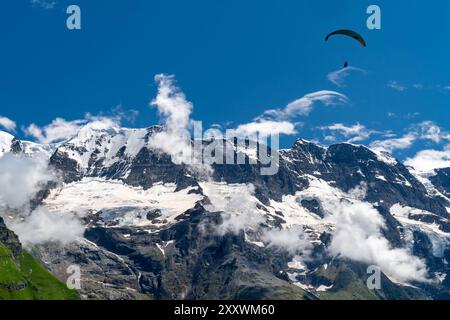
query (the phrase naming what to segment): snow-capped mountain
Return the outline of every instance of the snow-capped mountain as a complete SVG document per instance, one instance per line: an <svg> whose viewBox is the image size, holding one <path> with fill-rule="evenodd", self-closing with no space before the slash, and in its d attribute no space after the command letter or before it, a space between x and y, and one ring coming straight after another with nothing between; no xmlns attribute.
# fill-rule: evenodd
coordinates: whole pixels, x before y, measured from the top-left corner
<svg viewBox="0 0 450 320"><path fill-rule="evenodd" d="M0 157L6 153L11 152L16 153L20 153L28 156L32 156L38 154L50 157L58 146L49 144L47 145L35 143L28 141L22 141L17 139L12 135L6 132L0 131Z"/></svg>
<svg viewBox="0 0 450 320"><path fill-rule="evenodd" d="M100 175L112 167L121 167L121 164L132 161L138 154L148 143L148 137L157 127L149 129L136 129L114 128L106 130L100 130L87 126L82 128L76 136L60 145L57 150L54 159L64 158L74 164L74 169L81 175ZM126 171L121 173L126 177Z"/></svg>
<svg viewBox="0 0 450 320"><path fill-rule="evenodd" d="M10 134L2 131L0 131L0 155L2 155L5 153L10 151L11 149L11 144L14 138L15 137Z"/></svg>
<svg viewBox="0 0 450 320"><path fill-rule="evenodd" d="M326 147L299 139L290 149L280 151L279 171L273 176L260 175L261 164L212 164L212 173L207 179L198 177L188 165L172 163L170 156L152 148L148 139L164 128L155 126L145 129L95 129L86 126L74 137L58 145L44 146L22 142L7 134L0 135L0 151L27 154L43 153L48 155L48 166L62 178L59 182L46 185L45 192L40 192L39 205L53 214L74 215L83 222L84 234L75 241L62 244L47 242L34 245L33 252L60 279L66 279L65 269L76 263L83 272L81 293L85 298L126 299L260 299L265 298L280 299L353 298L365 299L448 298L450 291L449 262L450 254L450 178L449 169L443 169L427 175L417 173L386 153L377 152L363 146L344 143ZM376 265L382 272L381 288L371 291L366 285L368 265Z"/></svg>

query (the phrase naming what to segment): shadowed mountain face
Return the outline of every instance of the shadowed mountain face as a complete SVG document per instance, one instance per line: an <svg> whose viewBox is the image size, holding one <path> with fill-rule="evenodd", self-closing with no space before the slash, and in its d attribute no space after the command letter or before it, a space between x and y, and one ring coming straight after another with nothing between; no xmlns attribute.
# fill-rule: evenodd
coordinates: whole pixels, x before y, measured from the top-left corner
<svg viewBox="0 0 450 320"><path fill-rule="evenodd" d="M450 168L446 168L444 169L440 169L436 170L436 175L430 177L430 180L433 184L442 194L446 196L450 196Z"/></svg>
<svg viewBox="0 0 450 320"><path fill-rule="evenodd" d="M209 179L199 178L186 164L174 164L170 156L150 148L148 139L162 127L152 127L147 129L119 129L99 131L86 131L53 149L47 146L32 146L11 138L9 152L33 154L29 150L43 150L48 153L49 165L61 175L63 182L50 184L35 197L37 204L58 212L81 214L85 227L84 238L64 246L53 243L38 244L32 252L60 279L65 280L67 266L77 264L82 269L82 297L89 299L252 299L442 299L450 295L448 271L450 230L449 215L450 170L442 169L428 175L428 183L424 183L423 177L416 177L401 163L389 155L351 144L336 144L327 148L299 139L291 149L279 151L279 171L273 176L260 175L261 164L214 164ZM366 286L368 265L377 265L381 270L381 288L372 291ZM235 149L235 153L244 152L247 157L253 151Z"/></svg>
<svg viewBox="0 0 450 320"><path fill-rule="evenodd" d="M2 218L0 218L0 242L4 247L10 251L12 256L16 257L17 256L21 253L22 249L21 245L17 236L11 231L7 229Z"/></svg>

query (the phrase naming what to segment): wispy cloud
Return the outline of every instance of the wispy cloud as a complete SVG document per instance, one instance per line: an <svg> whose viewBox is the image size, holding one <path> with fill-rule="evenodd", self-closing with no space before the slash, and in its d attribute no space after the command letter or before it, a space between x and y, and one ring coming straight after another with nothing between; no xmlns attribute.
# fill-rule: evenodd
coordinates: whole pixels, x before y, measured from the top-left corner
<svg viewBox="0 0 450 320"><path fill-rule="evenodd" d="M271 134L280 134L291 135L297 133L296 128L303 123L296 121L298 118L308 116L312 111L316 103L319 102L327 106L332 106L345 104L349 102L349 99L343 94L333 91L328 91L324 90L307 94L301 98L298 99L287 104L284 108L272 109L267 110L262 114L255 118L251 122L239 125L233 130L237 136L248 135L253 135L258 132L262 138Z"/></svg>
<svg viewBox="0 0 450 320"><path fill-rule="evenodd" d="M265 111L258 119L276 119L281 120L292 119L299 116L305 116L309 115L312 111L316 102L320 102L328 106L340 105L348 103L349 99L344 95L340 93L333 91L321 90L323 91L319 91L307 94L303 97L289 103L285 108L281 109L272 109Z"/></svg>
<svg viewBox="0 0 450 320"><path fill-rule="evenodd" d="M6 117L0 116L0 127L12 132L14 132L16 128L16 122Z"/></svg>
<svg viewBox="0 0 450 320"><path fill-rule="evenodd" d="M409 133L399 138L395 138L383 140L378 140L371 143L370 146L373 149L379 151L385 151L391 153L396 150L400 150L410 148L413 144L416 141L417 137L415 134Z"/></svg>
<svg viewBox="0 0 450 320"><path fill-rule="evenodd" d="M450 167L450 145L446 145L442 150L438 150L432 149L419 151L415 156L410 158L406 159L405 164L412 167L417 171L426 172L441 168L446 168Z"/></svg>
<svg viewBox="0 0 450 320"><path fill-rule="evenodd" d="M268 247L274 247L285 250L294 255L299 253L304 258L308 257L312 249L312 245L307 234L301 225L294 225L286 229L281 229L265 225L266 220L260 209L261 204L255 196L255 187L251 184L235 184L226 188L216 184L208 183L203 183L201 186L208 198L209 204L204 207L211 212L221 212L223 222L217 226L214 231L221 235L228 233L240 234L241 232L256 231L261 235L261 239L266 243Z"/></svg>
<svg viewBox="0 0 450 320"><path fill-rule="evenodd" d="M368 73L364 70L359 68L353 67L346 67L348 68L343 68L332 72L327 75L327 79L331 82L335 84L336 86L341 87L345 86L345 81L351 74L352 73L360 73L364 74Z"/></svg>
<svg viewBox="0 0 450 320"><path fill-rule="evenodd" d="M175 84L175 79L174 75L160 74L155 76L155 81L158 85L158 94L150 103L152 107L156 107L159 115L164 125L164 130L152 136L149 144L154 148L170 155L173 162L178 164L185 163L191 163L192 152L192 148L190 140L190 135L188 131L192 123L190 117L193 110L193 104L187 100L185 95Z"/></svg>
<svg viewBox="0 0 450 320"><path fill-rule="evenodd" d="M443 142L441 141L450 139L449 133L444 130L433 122L431 121L425 121L420 123L412 125L409 129L407 133L400 137L396 137L383 140L378 140L371 143L370 146L374 150L390 152L391 153L397 150L407 149L411 147L417 140L431 141L437 144Z"/></svg>
<svg viewBox="0 0 450 320"><path fill-rule="evenodd" d="M47 159L43 156L39 155L35 157L28 157L20 156L10 153L5 153L0 159L0 185L5 186L0 189L0 207L3 206L14 209L22 209L26 211L30 200L42 187L46 182L54 179L53 173L49 171L47 165Z"/></svg>
<svg viewBox="0 0 450 320"><path fill-rule="evenodd" d="M427 91L446 92L450 91L450 86L448 85L437 84L421 83L404 83L399 81L393 80L392 80L387 83L387 87L388 87L395 90L400 92L404 92L408 90L423 91Z"/></svg>
<svg viewBox="0 0 450 320"><path fill-rule="evenodd" d="M87 127L98 130L103 129L107 129L115 127L120 127L122 123L133 123L139 114L137 110L124 108L120 105L113 107L109 112L101 112L96 115L86 113L83 119L68 120L59 117L54 119L51 123L43 126L40 126L34 123L31 124L26 127L22 127L22 131L28 136L34 138L37 142L45 144L62 142L73 137L79 133L82 128Z"/></svg>
<svg viewBox="0 0 450 320"><path fill-rule="evenodd" d="M272 134L276 134L280 135L283 134L287 135L291 135L296 133L295 124L288 121L259 120L245 124L240 125L235 129L231 130L232 135L245 137L253 136L258 133L260 138L264 138Z"/></svg>
<svg viewBox="0 0 450 320"><path fill-rule="evenodd" d="M19 220L15 220L9 224L9 227L18 235L21 242L26 246L30 246L31 247L36 244L44 244L50 242L54 242L64 244L70 243L83 236L84 228L80 219L76 216L70 213L65 212L61 213L51 212L45 207L38 207L25 219Z"/></svg>
<svg viewBox="0 0 450 320"><path fill-rule="evenodd" d="M414 127L418 129L417 130L420 138L426 140L430 140L436 143L440 143L442 139L446 138L448 137L448 133L444 132L440 127L433 122L431 121L424 121Z"/></svg>
<svg viewBox="0 0 450 320"><path fill-rule="evenodd" d="M114 127L119 127L121 119L120 116L115 117L97 116L93 116L90 114L86 114L84 119L71 120L71 121L61 118L56 118L49 124L42 127L35 124L34 123L23 129L26 135L33 137L37 142L47 144L61 142L71 138L79 133L81 129L87 126L96 129L106 129Z"/></svg>
<svg viewBox="0 0 450 320"><path fill-rule="evenodd" d="M155 80L158 85L158 93L155 99L151 101L150 105L156 108L164 126L162 131L152 135L149 141L149 145L153 148L169 155L174 163L187 165L194 170L196 174L207 175L212 172L212 168L199 159L193 159L194 154L191 142L191 136L189 131L195 121L191 117L193 109L193 104L187 100L186 96L176 85L175 79L174 75L160 74L155 76Z"/></svg>
<svg viewBox="0 0 450 320"><path fill-rule="evenodd" d="M418 117L420 114L420 112L409 112L406 114L400 114L393 112L388 112L387 115L387 117L391 118L395 118L412 119Z"/></svg>
<svg viewBox="0 0 450 320"><path fill-rule="evenodd" d="M49 213L45 208L38 208L32 211L30 207L30 202L41 189L50 181L58 182L57 176L48 166L48 158L44 155L38 154L32 157L7 153L0 160L0 185L9 187L0 188L0 206L2 210L8 209L8 219L6 220L9 227L18 235L21 242L26 245L55 241L65 243L72 241L83 234L83 227L81 222L77 217L67 213L63 214Z"/></svg>
<svg viewBox="0 0 450 320"><path fill-rule="evenodd" d="M407 90L408 89L407 86L403 85L396 81L389 81L387 85L388 87L400 92L403 92Z"/></svg>
<svg viewBox="0 0 450 320"><path fill-rule="evenodd" d="M30 0L30 2L33 6L41 8L45 10L50 10L55 8L58 3L58 1L54 0L53 1L49 0Z"/></svg>
<svg viewBox="0 0 450 320"><path fill-rule="evenodd" d="M326 140L330 142L337 142L341 137L348 140L345 142L351 143L363 141L368 139L372 134L377 133L377 131L368 129L363 125L359 123L349 126L347 126L341 123L336 123L331 125L319 127L319 129L326 132L330 132L330 134L325 137L325 141Z"/></svg>
<svg viewBox="0 0 450 320"><path fill-rule="evenodd" d="M78 120L68 121L62 118L56 118L49 124L43 127L40 127L34 123L25 128L24 129L25 134L36 139L39 143L50 143L62 141L67 139L75 135L80 130L81 126L85 123L84 120Z"/></svg>

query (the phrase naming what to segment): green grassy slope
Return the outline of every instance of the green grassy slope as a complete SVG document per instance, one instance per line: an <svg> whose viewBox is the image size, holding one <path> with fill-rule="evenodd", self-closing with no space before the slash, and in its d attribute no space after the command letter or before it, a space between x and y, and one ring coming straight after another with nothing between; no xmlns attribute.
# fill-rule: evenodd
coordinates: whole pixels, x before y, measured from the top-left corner
<svg viewBox="0 0 450 320"><path fill-rule="evenodd" d="M381 276L381 288L378 290L369 290L366 284L367 277L366 266L355 262L345 261L340 261L333 264L327 268L322 267L316 272L316 276L323 279L327 279L335 285L328 291L319 293L319 298L326 300L406 300L412 299L417 300L427 299L426 295L421 291L412 287L399 285L392 282L383 274Z"/></svg>
<svg viewBox="0 0 450 320"><path fill-rule="evenodd" d="M15 258L7 247L0 243L0 300L58 300L79 299L79 295L76 291L67 289L67 286L52 275L39 263L30 255L23 251Z"/></svg>

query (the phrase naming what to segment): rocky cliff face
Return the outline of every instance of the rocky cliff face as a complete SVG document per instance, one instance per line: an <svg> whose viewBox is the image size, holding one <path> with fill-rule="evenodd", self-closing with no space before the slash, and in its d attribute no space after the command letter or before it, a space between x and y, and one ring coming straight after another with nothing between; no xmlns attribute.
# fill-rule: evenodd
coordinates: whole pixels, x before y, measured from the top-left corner
<svg viewBox="0 0 450 320"><path fill-rule="evenodd" d="M50 151L49 164L63 176L63 183L48 186L37 201L51 211L82 214L85 226L84 238L65 246L49 243L39 245L33 253L55 274L64 280L67 265L78 264L82 271L82 294L84 298L123 299L297 299L342 298L378 299L447 298L450 291L448 272L450 228L448 195L450 190L448 169L438 170L428 176L428 183L390 155L373 151L363 146L342 143L326 147L299 139L291 149L280 151L279 171L273 176L260 176L261 164L215 165L209 179L198 178L188 165L172 163L170 156L149 148L148 139L162 127L152 127L147 129L86 130ZM368 265L378 265L382 272L382 287L371 291L366 285ZM17 153L27 151L26 143L16 141L12 148Z"/></svg>
<svg viewBox="0 0 450 320"><path fill-rule="evenodd" d="M4 223L3 219L0 216L0 243L10 251L13 257L17 257L21 254L22 248L18 238L13 232L8 229Z"/></svg>
<svg viewBox="0 0 450 320"><path fill-rule="evenodd" d="M450 168L443 168L445 169L440 169L436 170L436 174L430 177L430 180L433 184L441 193L447 197L450 196Z"/></svg>

